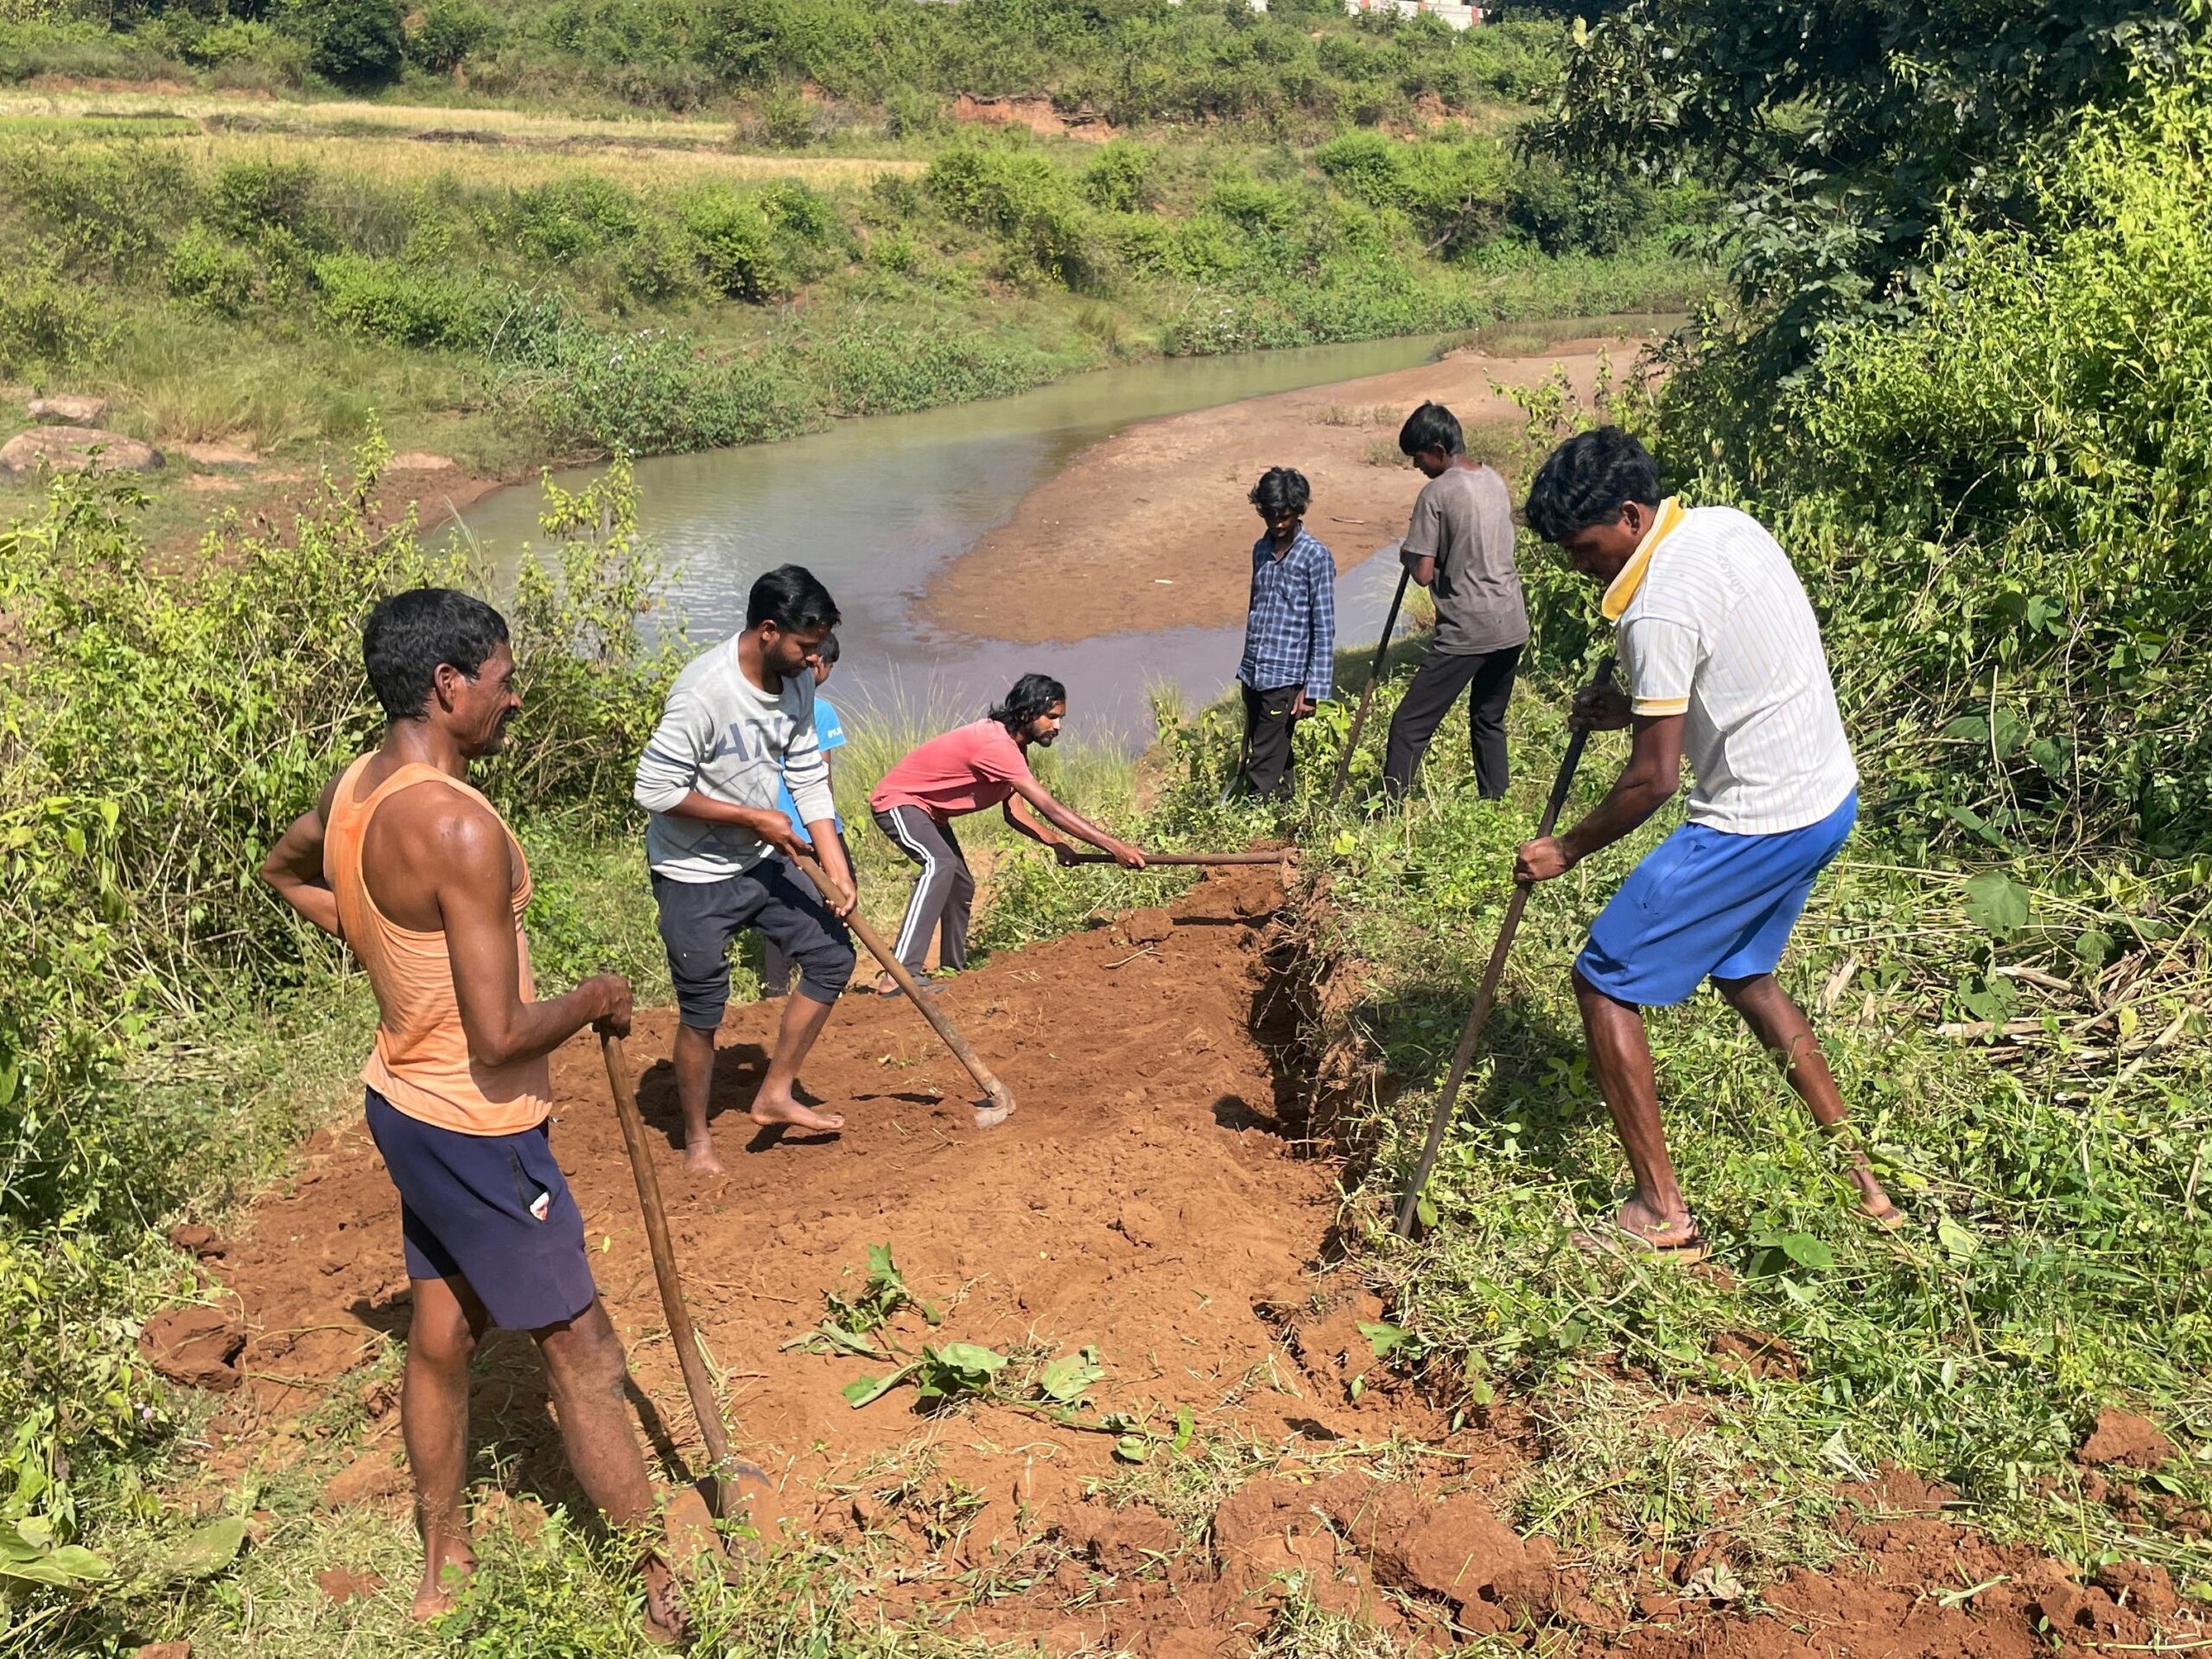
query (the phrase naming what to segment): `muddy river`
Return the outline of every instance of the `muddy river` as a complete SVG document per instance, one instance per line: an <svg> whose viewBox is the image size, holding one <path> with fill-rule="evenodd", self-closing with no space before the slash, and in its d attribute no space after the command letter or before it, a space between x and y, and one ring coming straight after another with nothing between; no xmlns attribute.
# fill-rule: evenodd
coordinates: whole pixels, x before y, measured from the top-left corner
<svg viewBox="0 0 2212 1659"><path fill-rule="evenodd" d="M830 587L844 615L836 701L858 715L905 714L926 725L972 718L1020 672L1052 673L1070 685L1073 738L1136 743L1150 738L1149 692L1172 685L1193 707L1217 696L1235 675L1242 627L1191 627L1104 632L1071 644L1022 645L936 626L918 601L932 575L1012 514L1022 498L1090 444L1147 419L1416 366L1433 358L1439 341L1419 337L1232 356L1165 359L1083 374L1017 397L912 414L856 418L786 442L643 460L635 466L642 524L670 568L671 610L700 645L741 627L749 584L763 569L789 560L806 564ZM496 565L510 566L521 545L538 537L537 488L505 489L469 508L460 524ZM1338 583L1339 638L1363 642L1378 628L1396 577L1386 531ZM1521 340L1590 333L1591 319L1512 326ZM1067 605L1113 607L1116 596L1088 590L1066 594ZM594 474L588 467L556 475L572 490Z"/></svg>

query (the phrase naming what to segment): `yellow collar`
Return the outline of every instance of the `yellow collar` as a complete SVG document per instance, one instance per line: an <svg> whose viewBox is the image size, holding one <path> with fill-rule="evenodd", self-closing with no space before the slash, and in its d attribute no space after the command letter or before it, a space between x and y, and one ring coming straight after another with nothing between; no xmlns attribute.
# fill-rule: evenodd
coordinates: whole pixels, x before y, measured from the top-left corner
<svg viewBox="0 0 2212 1659"><path fill-rule="evenodd" d="M1635 596L1647 572L1651 559L1660 544L1681 524L1685 512L1677 498L1670 497L1661 504L1658 513L1632 556L1605 591L1601 601L1601 613L1607 621L1618 621Z"/></svg>

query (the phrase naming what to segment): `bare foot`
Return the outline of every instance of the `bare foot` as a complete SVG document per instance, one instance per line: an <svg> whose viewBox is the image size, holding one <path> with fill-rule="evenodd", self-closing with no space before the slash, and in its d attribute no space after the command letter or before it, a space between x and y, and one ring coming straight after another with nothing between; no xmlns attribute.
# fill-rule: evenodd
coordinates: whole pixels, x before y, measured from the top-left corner
<svg viewBox="0 0 2212 1659"><path fill-rule="evenodd" d="M773 1099L764 1093L756 1096L748 1114L752 1121L763 1127L785 1126L813 1132L826 1133L842 1130L845 1122L841 1114L816 1112L787 1096Z"/></svg>
<svg viewBox="0 0 2212 1659"><path fill-rule="evenodd" d="M683 1603L672 1573L657 1556L647 1560L644 1570L646 1585L643 1632L648 1640L657 1645L675 1648L689 1647L695 1637L689 1615Z"/></svg>
<svg viewBox="0 0 2212 1659"><path fill-rule="evenodd" d="M1696 1238L1699 1230L1696 1222L1686 1207L1672 1214L1664 1214L1638 1198L1631 1197L1623 1204L1616 1219L1620 1229L1660 1249L1668 1249L1684 1240Z"/></svg>
<svg viewBox="0 0 2212 1659"><path fill-rule="evenodd" d="M1830 1137L1840 1146L1846 1160L1845 1174L1856 1190L1860 1209L1868 1220L1885 1231L1896 1231L1905 1226L1907 1218L1882 1187L1862 1147L1856 1142L1846 1124L1822 1126Z"/></svg>
<svg viewBox="0 0 2212 1659"><path fill-rule="evenodd" d="M900 995L900 988L897 982L888 972L879 974L874 983L874 989L877 995L887 997Z"/></svg>
<svg viewBox="0 0 2212 1659"><path fill-rule="evenodd" d="M1906 1217L1882 1187L1870 1168L1861 1166L1849 1172L1849 1177L1858 1191L1860 1208L1869 1221L1886 1231L1896 1231L1906 1225Z"/></svg>
<svg viewBox="0 0 2212 1659"><path fill-rule="evenodd" d="M724 1166L716 1156L710 1135L702 1135L695 1139L687 1138L683 1158L683 1165L686 1171L693 1174L710 1176L725 1173Z"/></svg>
<svg viewBox="0 0 2212 1659"><path fill-rule="evenodd" d="M424 1574L412 1601L412 1617L417 1623L426 1623L454 1610L458 1592L475 1571L476 1563L472 1554L448 1551L439 1561L426 1561Z"/></svg>

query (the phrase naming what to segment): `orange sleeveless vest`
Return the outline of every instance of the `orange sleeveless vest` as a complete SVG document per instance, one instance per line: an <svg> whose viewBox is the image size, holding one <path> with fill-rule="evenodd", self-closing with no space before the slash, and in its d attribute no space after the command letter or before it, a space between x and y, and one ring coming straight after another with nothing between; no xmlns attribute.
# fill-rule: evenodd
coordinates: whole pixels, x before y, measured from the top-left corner
<svg viewBox="0 0 2212 1659"><path fill-rule="evenodd" d="M443 785L492 809L480 791L430 765L405 764L363 799L355 799L359 775L371 757L364 756L350 766L339 782L325 830L324 874L334 894L344 938L368 975L381 1013L372 1052L360 1075L398 1111L434 1126L475 1135L505 1135L535 1128L552 1109L549 1058L543 1056L498 1067L473 1061L461 1019L444 933L401 928L384 915L370 895L362 871L362 849L370 821L380 804L402 790L425 784ZM520 921L533 889L525 861L510 830L507 836L524 870L511 895L516 925L521 1000L535 1001L528 946Z"/></svg>

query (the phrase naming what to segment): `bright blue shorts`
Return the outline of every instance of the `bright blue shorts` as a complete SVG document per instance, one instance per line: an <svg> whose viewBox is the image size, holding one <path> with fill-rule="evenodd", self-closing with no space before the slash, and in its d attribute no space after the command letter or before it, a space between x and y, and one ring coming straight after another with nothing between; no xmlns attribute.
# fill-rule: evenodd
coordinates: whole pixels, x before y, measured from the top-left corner
<svg viewBox="0 0 2212 1659"><path fill-rule="evenodd" d="M1822 821L1797 830L1764 835L1731 834L1694 823L1679 828L1643 859L1598 917L1574 969L1592 987L1622 1002L1641 1006L1669 1006L1687 1000L1705 978L1745 979L1773 972L1819 873L1840 850L1856 820L1855 791Z"/></svg>

